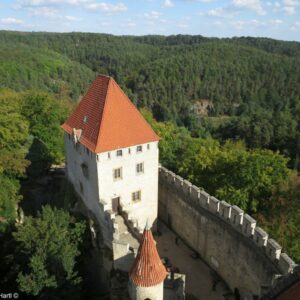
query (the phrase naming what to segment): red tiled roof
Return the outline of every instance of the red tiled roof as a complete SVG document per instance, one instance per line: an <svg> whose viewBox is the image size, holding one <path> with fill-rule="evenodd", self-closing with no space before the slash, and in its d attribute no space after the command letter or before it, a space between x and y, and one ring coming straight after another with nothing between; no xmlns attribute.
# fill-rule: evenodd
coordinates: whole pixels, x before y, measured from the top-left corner
<svg viewBox="0 0 300 300"><path fill-rule="evenodd" d="M161 260L157 251L155 242L152 233L150 229L145 229L143 233L142 240L138 250L138 252L132 267L129 273L129 276L132 282L139 286L147 287L156 285L164 281L166 277L167 273L165 268Z"/></svg>
<svg viewBox="0 0 300 300"><path fill-rule="evenodd" d="M87 92L71 115L65 122L62 127L67 133L72 134L74 128L83 130L79 142L92 151L98 153L145 143L159 140L159 138L152 129L115 81L111 77L99 75L91 85Z"/></svg>

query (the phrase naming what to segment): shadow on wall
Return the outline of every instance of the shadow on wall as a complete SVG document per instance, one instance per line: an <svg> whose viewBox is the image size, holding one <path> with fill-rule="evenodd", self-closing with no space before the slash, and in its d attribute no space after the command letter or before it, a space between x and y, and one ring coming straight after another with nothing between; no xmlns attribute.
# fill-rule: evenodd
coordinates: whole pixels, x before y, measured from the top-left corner
<svg viewBox="0 0 300 300"><path fill-rule="evenodd" d="M236 287L244 295L262 295L271 288L277 277L291 272L296 265L285 253L281 253L281 247L273 239L269 239L268 234L256 225L256 221L236 206L232 206L224 201L220 201L162 166L159 173L159 218L168 225L193 249L228 283L233 291Z"/></svg>

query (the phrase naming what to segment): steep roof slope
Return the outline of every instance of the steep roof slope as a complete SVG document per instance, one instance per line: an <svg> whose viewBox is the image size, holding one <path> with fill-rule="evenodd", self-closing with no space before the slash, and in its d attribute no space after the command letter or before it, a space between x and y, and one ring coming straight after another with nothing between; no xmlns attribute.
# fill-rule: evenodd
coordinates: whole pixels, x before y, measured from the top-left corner
<svg viewBox="0 0 300 300"><path fill-rule="evenodd" d="M150 286L154 286L160 283L165 279L167 274L166 269L160 259L152 233L150 229L145 228L143 234L141 243L139 247L138 252L132 267L129 273L129 276L132 282L138 286L148 287Z"/></svg>
<svg viewBox="0 0 300 300"><path fill-rule="evenodd" d="M99 75L91 85L87 92L71 115L61 127L68 133L72 135L73 129L81 129L80 143L92 151L98 153L145 143L159 140L159 138L154 132L150 126L145 120L137 109L114 80L109 76Z"/></svg>

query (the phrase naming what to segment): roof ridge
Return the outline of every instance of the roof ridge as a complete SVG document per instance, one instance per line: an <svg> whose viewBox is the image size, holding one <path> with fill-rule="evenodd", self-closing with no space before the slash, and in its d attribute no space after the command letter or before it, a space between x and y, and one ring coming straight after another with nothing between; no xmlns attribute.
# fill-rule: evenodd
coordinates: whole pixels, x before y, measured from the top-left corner
<svg viewBox="0 0 300 300"><path fill-rule="evenodd" d="M98 143L101 139L102 132L101 128L103 127L104 122L103 122L105 115L107 105L108 101L108 96L111 84L112 77L103 75L99 75L96 77L105 77L109 78L109 79L107 87L106 94L104 100L104 104L101 118L100 123L98 134L94 150L96 151Z"/></svg>
<svg viewBox="0 0 300 300"><path fill-rule="evenodd" d="M122 89L115 80L111 77L110 78L115 84L125 97L126 99L133 108L138 112L138 116L148 127L150 129L158 136L154 130L153 129L150 125L144 118L141 114L141 112L139 110L132 102ZM160 138L158 137L158 141Z"/></svg>
<svg viewBox="0 0 300 300"><path fill-rule="evenodd" d="M110 151L116 149L157 141L160 139L143 117L139 111L111 76L97 75L96 79L92 83L80 102L69 118L65 122L62 127L67 133L72 134L72 128L83 128L82 136L80 142L94 153L98 153Z"/></svg>

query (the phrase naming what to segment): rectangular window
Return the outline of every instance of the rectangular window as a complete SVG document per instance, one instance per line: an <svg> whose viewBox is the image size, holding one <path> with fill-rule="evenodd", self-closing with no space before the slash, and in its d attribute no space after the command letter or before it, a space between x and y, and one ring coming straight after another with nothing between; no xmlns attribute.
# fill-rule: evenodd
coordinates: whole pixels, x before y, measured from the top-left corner
<svg viewBox="0 0 300 300"><path fill-rule="evenodd" d="M96 154L96 158L99 163L99 155Z"/></svg>
<svg viewBox="0 0 300 300"><path fill-rule="evenodd" d="M118 180L122 179L122 169L121 167L113 170L113 176L114 180Z"/></svg>
<svg viewBox="0 0 300 300"><path fill-rule="evenodd" d="M128 148L128 153L131 154L131 150L132 149Z"/></svg>
<svg viewBox="0 0 300 300"><path fill-rule="evenodd" d="M122 150L117 150L116 155L118 156L122 156Z"/></svg>
<svg viewBox="0 0 300 300"><path fill-rule="evenodd" d="M87 147L86 149L88 156L90 153L89 149Z"/></svg>
<svg viewBox="0 0 300 300"><path fill-rule="evenodd" d="M147 144L147 148L149 151L150 147L150 144Z"/></svg>
<svg viewBox="0 0 300 300"><path fill-rule="evenodd" d="M144 163L143 162L141 163L136 164L136 173L139 174L144 173Z"/></svg>
<svg viewBox="0 0 300 300"><path fill-rule="evenodd" d="M140 191L133 192L132 195L132 200L133 202L137 202L141 200L141 191L139 190Z"/></svg>
<svg viewBox="0 0 300 300"><path fill-rule="evenodd" d="M142 152L142 146L140 144L138 147L137 145L136 151L138 152Z"/></svg>
<svg viewBox="0 0 300 300"><path fill-rule="evenodd" d="M111 158L110 153L109 151L108 153L108 159L110 159Z"/></svg>

